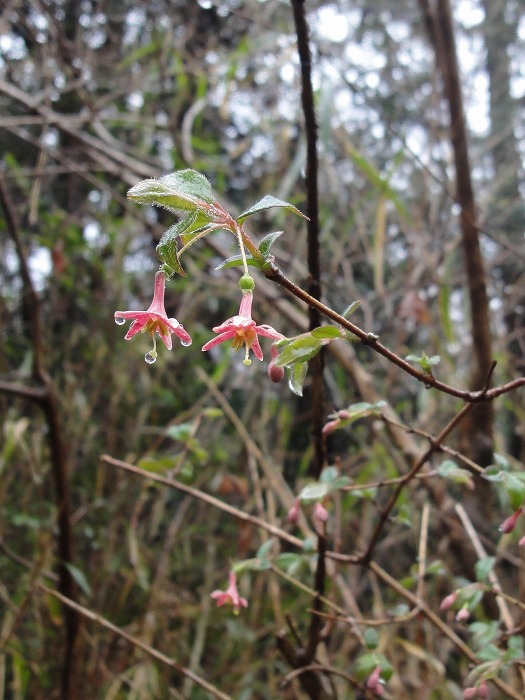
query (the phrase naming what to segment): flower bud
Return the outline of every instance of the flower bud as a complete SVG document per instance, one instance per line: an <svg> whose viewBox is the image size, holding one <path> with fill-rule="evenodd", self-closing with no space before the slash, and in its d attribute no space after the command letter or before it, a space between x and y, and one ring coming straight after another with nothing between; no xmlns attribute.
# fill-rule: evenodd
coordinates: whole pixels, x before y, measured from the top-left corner
<svg viewBox="0 0 525 700"><path fill-rule="evenodd" d="M466 607L462 607L457 613L455 618L457 622L463 622L467 621L470 617L470 613L468 609Z"/></svg>
<svg viewBox="0 0 525 700"><path fill-rule="evenodd" d="M323 435L326 436L334 432L338 426L340 422L339 418L326 423L323 427L322 432Z"/></svg>
<svg viewBox="0 0 525 700"><path fill-rule="evenodd" d="M455 591L454 592L446 596L442 601L440 605L440 610L445 611L449 609L455 602L457 598L459 592Z"/></svg>
<svg viewBox="0 0 525 700"><path fill-rule="evenodd" d="M300 512L300 503L298 498L296 498L292 507L289 509L287 517L289 523L296 524L298 520Z"/></svg>
<svg viewBox="0 0 525 700"><path fill-rule="evenodd" d="M329 516L328 512L320 502L317 502L315 506L314 513L314 519L318 520L322 522L326 522L328 520Z"/></svg>
<svg viewBox="0 0 525 700"><path fill-rule="evenodd" d="M499 531L504 534L507 534L513 531L516 525L517 520L522 511L521 505L513 514L503 521L499 527Z"/></svg>
<svg viewBox="0 0 525 700"><path fill-rule="evenodd" d="M488 685L486 681L482 680L478 688L478 695L482 700L486 700L490 697L490 693Z"/></svg>
<svg viewBox="0 0 525 700"><path fill-rule="evenodd" d="M464 689L463 693L463 697L465 700L469 700L477 697L478 693L477 688L472 686L473 687L468 687Z"/></svg>
<svg viewBox="0 0 525 700"><path fill-rule="evenodd" d="M281 382L284 377L285 372L284 367L276 366L275 361L279 353L277 348L272 344L271 350L271 354L272 358L268 366L268 375L272 382L277 383Z"/></svg>

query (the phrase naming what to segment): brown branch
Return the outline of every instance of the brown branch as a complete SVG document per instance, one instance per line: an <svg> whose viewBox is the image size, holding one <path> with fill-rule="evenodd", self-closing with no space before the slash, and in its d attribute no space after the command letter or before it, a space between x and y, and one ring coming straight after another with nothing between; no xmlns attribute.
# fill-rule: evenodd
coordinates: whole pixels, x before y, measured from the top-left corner
<svg viewBox="0 0 525 700"><path fill-rule="evenodd" d="M334 321L359 339L359 341L422 383L428 388L434 388L441 392L460 399L468 403L479 403L491 401L495 398L525 385L525 377L521 377L493 389L479 391L459 389L438 380L433 376L417 369L380 342L377 336L364 330L310 295L300 287L286 277L274 262L262 270L268 279L285 288L294 296L308 305L313 305L317 306L322 315Z"/></svg>
<svg viewBox="0 0 525 700"><path fill-rule="evenodd" d="M412 468L400 481L386 505L375 528L366 551L360 559L364 564L368 564L371 560L376 545L383 528L403 489L418 473L434 452L439 448L441 443L464 418L473 408L473 404L466 404L456 416L447 424Z"/></svg>
<svg viewBox="0 0 525 700"><path fill-rule="evenodd" d="M152 647L141 640L129 634L125 631L97 613L82 606L73 600L68 598L57 591L37 582L37 587L44 592L56 598L65 606L76 614L78 614L96 623L127 641L135 647L142 650L158 661L172 668L184 677L188 678L197 685L219 700L232 700L231 696L226 694L187 668L183 666L161 652Z"/></svg>
<svg viewBox="0 0 525 700"><path fill-rule="evenodd" d="M291 0L297 39L297 45L301 70L301 98L305 124L306 140L306 179L308 244L307 249L308 283L307 288L310 295L316 299L321 300L321 273L319 215L318 170L317 129L314 100L311 76L312 60L310 48L304 0ZM325 417L323 376L324 368L324 353L322 349L311 361L312 377L311 389L312 417L312 429L314 453L313 477L318 479L326 462L326 447L322 432ZM310 330L317 328L321 321L321 314L317 307L310 305L308 309Z"/></svg>

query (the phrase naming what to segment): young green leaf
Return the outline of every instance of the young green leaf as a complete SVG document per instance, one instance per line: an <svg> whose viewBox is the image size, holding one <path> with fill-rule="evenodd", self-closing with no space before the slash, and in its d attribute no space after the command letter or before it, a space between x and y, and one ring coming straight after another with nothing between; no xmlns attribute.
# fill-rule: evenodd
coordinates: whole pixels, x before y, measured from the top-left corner
<svg viewBox="0 0 525 700"><path fill-rule="evenodd" d="M480 582L484 581L488 576L491 570L493 569L496 559L495 557L486 557L481 559L476 562L475 567L476 580Z"/></svg>
<svg viewBox="0 0 525 700"><path fill-rule="evenodd" d="M333 339L341 337L341 332L337 327L326 325L328 326L322 326L312 330L311 333L312 336L319 339Z"/></svg>
<svg viewBox="0 0 525 700"><path fill-rule="evenodd" d="M275 242L283 233L283 231L278 231L271 233L267 234L260 242L258 248L259 252L266 258L269 256L271 248Z"/></svg>
<svg viewBox="0 0 525 700"><path fill-rule="evenodd" d="M279 367L292 366L297 363L303 363L309 360L317 354L326 341L314 337L310 335L302 335L286 344L275 361L275 365Z"/></svg>
<svg viewBox="0 0 525 700"><path fill-rule="evenodd" d="M266 195L254 205L237 217L237 221L241 222L250 216L255 214L275 207L284 208L296 215L306 219L308 218L293 205L270 195Z"/></svg>
<svg viewBox="0 0 525 700"><path fill-rule="evenodd" d="M243 259L242 255L238 254L229 258L218 265L214 270L219 270L234 267L239 267L243 266ZM261 264L256 260L250 256L246 254L246 261L248 265L255 267L260 269Z"/></svg>
<svg viewBox="0 0 525 700"><path fill-rule="evenodd" d="M190 169L175 172L164 176L157 180L153 179L143 180L128 191L128 198L138 203L161 206L171 211L193 211L197 209L212 212L214 199L210 183L204 176Z"/></svg>

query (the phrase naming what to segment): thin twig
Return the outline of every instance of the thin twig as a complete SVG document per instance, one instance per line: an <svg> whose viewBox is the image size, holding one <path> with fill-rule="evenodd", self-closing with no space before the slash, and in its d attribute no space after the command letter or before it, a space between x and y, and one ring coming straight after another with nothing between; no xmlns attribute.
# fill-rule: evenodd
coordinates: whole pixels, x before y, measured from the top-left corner
<svg viewBox="0 0 525 700"><path fill-rule="evenodd" d="M202 688L219 700L232 700L231 696L224 693L193 672L154 648L129 634L121 628L115 625L105 618L98 614L86 608L56 591L42 584L37 583L37 587L44 592L54 597L77 613L88 619L109 630L127 641L135 647L140 649L162 663L174 669L183 676Z"/></svg>

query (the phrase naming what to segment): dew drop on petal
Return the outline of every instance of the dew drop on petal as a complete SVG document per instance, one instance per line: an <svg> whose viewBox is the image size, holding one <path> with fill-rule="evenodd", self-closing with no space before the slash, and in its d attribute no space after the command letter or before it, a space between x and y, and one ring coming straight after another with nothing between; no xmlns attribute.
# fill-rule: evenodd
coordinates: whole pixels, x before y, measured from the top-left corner
<svg viewBox="0 0 525 700"><path fill-rule="evenodd" d="M155 363L157 358L157 353L153 351L146 353L144 358L146 362L146 363L151 364Z"/></svg>
<svg viewBox="0 0 525 700"><path fill-rule="evenodd" d="M125 318L118 317L116 318L115 319L115 323L120 326L125 324L126 320Z"/></svg>
<svg viewBox="0 0 525 700"><path fill-rule="evenodd" d="M181 345L185 347L191 346L192 342L191 340L187 341L181 340Z"/></svg>

